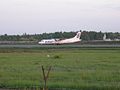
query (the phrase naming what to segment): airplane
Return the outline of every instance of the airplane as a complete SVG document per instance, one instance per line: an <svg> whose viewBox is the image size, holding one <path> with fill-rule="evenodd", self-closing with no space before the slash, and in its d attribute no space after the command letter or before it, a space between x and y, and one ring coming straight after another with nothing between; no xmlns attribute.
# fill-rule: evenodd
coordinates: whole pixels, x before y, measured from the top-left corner
<svg viewBox="0 0 120 90"><path fill-rule="evenodd" d="M57 45L66 44L76 43L81 41L80 36L81 38L81 32L79 32L76 34L77 35L72 38L66 39L60 40L62 39L44 39L39 42L38 43L38 44L43 45L51 45L49 44L53 45Z"/></svg>

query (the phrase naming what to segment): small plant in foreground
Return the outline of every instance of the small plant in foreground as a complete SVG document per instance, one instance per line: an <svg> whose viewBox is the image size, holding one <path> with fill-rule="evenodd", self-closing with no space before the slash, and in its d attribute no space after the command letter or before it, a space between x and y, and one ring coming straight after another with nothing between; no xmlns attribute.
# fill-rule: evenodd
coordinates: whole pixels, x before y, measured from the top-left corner
<svg viewBox="0 0 120 90"><path fill-rule="evenodd" d="M55 59L59 59L61 57L58 55L54 55L53 59L54 58Z"/></svg>

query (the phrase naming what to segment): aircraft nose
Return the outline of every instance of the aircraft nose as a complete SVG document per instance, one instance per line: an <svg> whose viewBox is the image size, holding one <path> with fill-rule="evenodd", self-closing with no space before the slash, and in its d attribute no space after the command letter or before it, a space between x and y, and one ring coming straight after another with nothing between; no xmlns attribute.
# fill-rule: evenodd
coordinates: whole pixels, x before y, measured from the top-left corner
<svg viewBox="0 0 120 90"><path fill-rule="evenodd" d="M41 42L37 42L40 44L41 44Z"/></svg>

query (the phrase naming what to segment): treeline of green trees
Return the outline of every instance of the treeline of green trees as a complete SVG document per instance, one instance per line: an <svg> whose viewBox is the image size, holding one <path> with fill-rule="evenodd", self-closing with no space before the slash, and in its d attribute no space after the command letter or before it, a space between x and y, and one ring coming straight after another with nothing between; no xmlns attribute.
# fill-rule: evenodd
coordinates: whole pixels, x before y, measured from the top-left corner
<svg viewBox="0 0 120 90"><path fill-rule="evenodd" d="M77 32L72 32L74 31L70 32L61 32L49 33L37 34L29 35L31 34L26 34L26 33L22 35L10 35L4 34L6 35L0 35L0 41L39 41L43 39L47 39L58 38L64 39L65 38L70 38L75 36ZM82 31L81 39L85 41L94 40L102 40L104 35L104 33L100 31L101 32L89 31ZM107 33L106 34L107 38L114 39L120 39L120 33L116 32L117 33L109 32Z"/></svg>

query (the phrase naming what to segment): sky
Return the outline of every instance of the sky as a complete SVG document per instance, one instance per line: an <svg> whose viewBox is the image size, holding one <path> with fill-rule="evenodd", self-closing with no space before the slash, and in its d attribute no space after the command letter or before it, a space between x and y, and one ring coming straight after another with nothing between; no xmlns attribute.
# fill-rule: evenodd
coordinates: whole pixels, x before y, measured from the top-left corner
<svg viewBox="0 0 120 90"><path fill-rule="evenodd" d="M0 35L3 34L21 34L25 33L30 34L36 34L54 32L65 31L69 32L70 31L77 31L82 30L91 31L114 32L120 32L120 0L0 0Z"/></svg>

